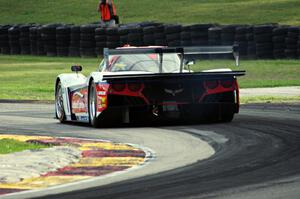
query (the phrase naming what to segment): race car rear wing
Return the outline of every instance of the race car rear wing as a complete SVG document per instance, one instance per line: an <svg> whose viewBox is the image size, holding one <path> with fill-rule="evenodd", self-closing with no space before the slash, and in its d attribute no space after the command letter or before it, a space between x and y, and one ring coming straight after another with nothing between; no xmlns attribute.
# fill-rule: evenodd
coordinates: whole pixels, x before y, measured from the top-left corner
<svg viewBox="0 0 300 199"><path fill-rule="evenodd" d="M181 54L182 59L181 60L180 72L184 71L183 70L183 64L184 56L187 55L199 55L204 54L202 55L223 54L229 54L233 53L234 59L235 57L235 62L236 66L239 66L239 47L238 45L235 45L231 46L205 46L183 47L157 47L137 48L133 47L123 48L112 49L104 48L104 59L106 60L106 64L109 65L109 56L112 55L136 54L159 54L160 56L160 69L162 72L162 68L163 54L168 53L176 53Z"/></svg>

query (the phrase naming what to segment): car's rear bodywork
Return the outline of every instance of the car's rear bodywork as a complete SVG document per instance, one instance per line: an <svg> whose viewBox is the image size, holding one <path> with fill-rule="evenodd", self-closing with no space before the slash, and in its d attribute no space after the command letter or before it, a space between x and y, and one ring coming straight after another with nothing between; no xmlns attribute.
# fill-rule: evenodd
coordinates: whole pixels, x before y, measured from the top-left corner
<svg viewBox="0 0 300 199"><path fill-rule="evenodd" d="M179 48L154 47L140 48L126 48L110 50L105 49L104 54L104 60L98 72L93 72L88 78L80 74L63 74L58 77L56 83L56 116L62 121L77 121L90 123L95 126L103 124L137 122L172 121L176 120L185 121L200 121L204 120L215 121L231 121L234 114L239 112L239 89L236 77L244 75L244 71L216 70L201 72L193 72L184 69L184 57L191 54L233 53L238 60L238 55L236 47L222 46L224 47L201 47ZM136 61L128 66L128 61L122 62L119 60L127 60L123 56L131 54L140 55L146 55L152 58L140 61ZM169 63L168 56L162 57L167 54L174 54L178 55L177 71L167 64L163 64L164 60ZM152 60L156 61L158 65L149 71L143 71L143 67L152 67ZM134 59L140 59L141 57L135 55ZM138 65L137 62L142 62L146 64ZM125 70L127 66L131 70ZM61 89L60 96L58 89Z"/></svg>

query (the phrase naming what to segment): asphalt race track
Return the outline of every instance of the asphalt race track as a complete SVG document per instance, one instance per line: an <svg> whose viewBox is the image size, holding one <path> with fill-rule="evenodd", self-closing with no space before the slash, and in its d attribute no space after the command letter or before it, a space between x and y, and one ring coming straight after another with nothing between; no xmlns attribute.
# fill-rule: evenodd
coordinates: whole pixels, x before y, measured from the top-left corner
<svg viewBox="0 0 300 199"><path fill-rule="evenodd" d="M58 124L53 118L53 106L36 104L0 104L0 133L16 133L63 136L70 136L109 139L113 141L135 143L154 149L156 158L143 168L135 172L94 182L74 186L64 189L67 193L53 189L45 190L43 194L39 193L31 193L13 198L35 197L40 198L70 198L74 199L103 198L279 198L300 198L300 105L251 105L243 106L240 114L236 116L233 122L226 124L209 124L154 127L131 127L99 129L73 124ZM207 141L215 150L215 154L209 158L205 159L210 150L201 140ZM82 190L77 190L78 186Z"/></svg>

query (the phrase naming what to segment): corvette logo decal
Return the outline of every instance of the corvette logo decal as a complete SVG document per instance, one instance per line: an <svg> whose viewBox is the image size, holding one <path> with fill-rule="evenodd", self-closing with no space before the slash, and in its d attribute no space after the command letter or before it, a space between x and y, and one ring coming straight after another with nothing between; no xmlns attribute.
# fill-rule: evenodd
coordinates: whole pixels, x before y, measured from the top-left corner
<svg viewBox="0 0 300 199"><path fill-rule="evenodd" d="M176 96L178 94L183 92L185 90L183 89L172 90L170 89L164 89L165 92L172 95L172 96Z"/></svg>

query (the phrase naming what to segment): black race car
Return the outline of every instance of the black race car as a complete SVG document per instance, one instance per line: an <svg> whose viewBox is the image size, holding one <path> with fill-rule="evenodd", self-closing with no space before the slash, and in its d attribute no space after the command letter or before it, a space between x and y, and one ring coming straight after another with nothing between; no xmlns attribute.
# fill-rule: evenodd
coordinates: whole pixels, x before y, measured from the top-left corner
<svg viewBox="0 0 300 199"><path fill-rule="evenodd" d="M81 74L81 66L73 66L72 70L77 73L62 74L57 77L55 84L55 104L56 116L61 122L68 121L76 121L89 123L94 126L99 126L108 124L125 123L131 123L184 120L191 121L215 121L228 122L232 120L235 113L239 113L239 89L237 81L237 77L245 74L245 71L233 71L226 69L209 70L200 72L192 72L188 66L193 62L189 61L186 57L204 54L219 54L232 53L238 66L238 46L193 47L181 47L177 48L165 47L149 47L126 47L115 49L104 49L104 58L96 72L93 72L87 77Z"/></svg>

